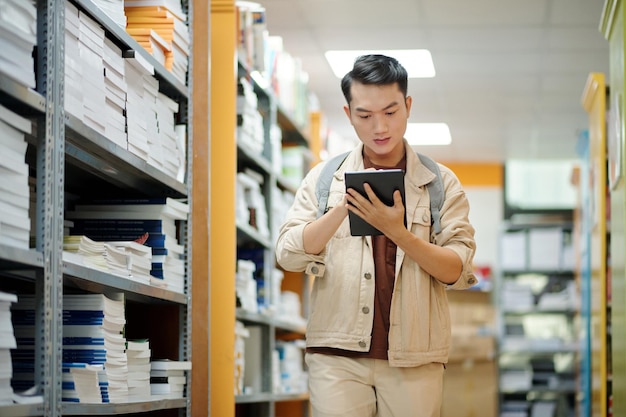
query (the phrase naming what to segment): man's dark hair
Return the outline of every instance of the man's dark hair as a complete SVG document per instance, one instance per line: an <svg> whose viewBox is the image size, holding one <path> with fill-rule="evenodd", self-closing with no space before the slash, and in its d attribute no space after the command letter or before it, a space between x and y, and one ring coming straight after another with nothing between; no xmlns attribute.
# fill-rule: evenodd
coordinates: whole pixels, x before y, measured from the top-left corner
<svg viewBox="0 0 626 417"><path fill-rule="evenodd" d="M387 85L397 83L400 90L406 98L407 94L408 77L406 69L394 58L378 54L373 54L359 56L355 61L353 69L344 76L341 82L341 89L348 105L350 105L351 99L351 86L353 82L357 82L367 85Z"/></svg>

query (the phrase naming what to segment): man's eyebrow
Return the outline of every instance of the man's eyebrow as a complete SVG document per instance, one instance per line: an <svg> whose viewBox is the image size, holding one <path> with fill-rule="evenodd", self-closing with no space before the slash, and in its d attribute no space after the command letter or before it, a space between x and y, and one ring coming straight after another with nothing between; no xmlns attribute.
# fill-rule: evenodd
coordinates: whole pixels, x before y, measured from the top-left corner
<svg viewBox="0 0 626 417"><path fill-rule="evenodd" d="M395 102L395 101L391 103L381 110L385 111L393 107L398 105L398 102ZM372 111L361 107L357 107L356 109L355 107L355 111L360 112L370 112Z"/></svg>

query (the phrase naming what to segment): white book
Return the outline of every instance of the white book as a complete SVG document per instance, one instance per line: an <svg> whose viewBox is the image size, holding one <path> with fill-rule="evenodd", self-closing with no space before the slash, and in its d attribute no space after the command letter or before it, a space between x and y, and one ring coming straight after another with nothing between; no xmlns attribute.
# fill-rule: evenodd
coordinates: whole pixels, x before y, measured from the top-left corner
<svg viewBox="0 0 626 417"><path fill-rule="evenodd" d="M16 154L24 156L26 152L27 146L24 132L17 129L0 119L0 148L10 150L16 153Z"/></svg>
<svg viewBox="0 0 626 417"><path fill-rule="evenodd" d="M151 363L151 370L191 370L191 362L189 361L160 360L153 360Z"/></svg>
<svg viewBox="0 0 626 417"><path fill-rule="evenodd" d="M25 154L20 154L10 149L4 149L0 154L0 166L8 170L21 175L25 178L29 177L28 176L28 164L25 163ZM24 183L27 184L26 180Z"/></svg>
<svg viewBox="0 0 626 417"><path fill-rule="evenodd" d="M151 393L154 395L178 393L182 394L185 388L183 384L163 383L150 383Z"/></svg>
<svg viewBox="0 0 626 417"><path fill-rule="evenodd" d="M13 237L7 236L2 234L0 229L0 245L5 245L25 249L29 249L30 240L29 236L26 236L22 239L18 239ZM1 228L1 223L0 226Z"/></svg>
<svg viewBox="0 0 626 417"><path fill-rule="evenodd" d="M0 104L0 119L17 129L23 132L27 133L32 134L32 125L31 121L13 112Z"/></svg>

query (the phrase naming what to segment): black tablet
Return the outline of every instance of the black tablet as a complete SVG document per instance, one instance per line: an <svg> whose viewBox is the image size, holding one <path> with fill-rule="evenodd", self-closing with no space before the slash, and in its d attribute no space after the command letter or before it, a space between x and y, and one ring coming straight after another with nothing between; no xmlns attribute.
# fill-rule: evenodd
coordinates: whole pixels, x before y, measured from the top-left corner
<svg viewBox="0 0 626 417"><path fill-rule="evenodd" d="M345 172L345 177L346 189L350 188L354 189L367 198L363 184L368 183L374 192L381 201L389 206L393 206L393 194L395 190L399 190L401 194L403 206L405 202L404 171L400 169L390 169L386 170L352 171ZM380 231L352 212L349 212L349 218L351 234L353 236L382 235Z"/></svg>

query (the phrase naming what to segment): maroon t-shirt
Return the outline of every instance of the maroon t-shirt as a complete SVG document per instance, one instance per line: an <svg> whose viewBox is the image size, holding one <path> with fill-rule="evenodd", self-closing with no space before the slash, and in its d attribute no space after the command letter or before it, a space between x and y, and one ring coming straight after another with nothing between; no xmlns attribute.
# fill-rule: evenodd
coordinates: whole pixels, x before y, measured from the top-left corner
<svg viewBox="0 0 626 417"><path fill-rule="evenodd" d="M335 348L323 347L308 347L306 352L337 355L360 358L382 359L387 360L390 306L394 287L395 277L396 245L384 235L372 236L375 271L375 293L373 309L373 325L371 345L369 352L359 352ZM406 155L396 166L384 167L373 164L368 157L364 155L364 167L379 169L401 169L406 171Z"/></svg>

